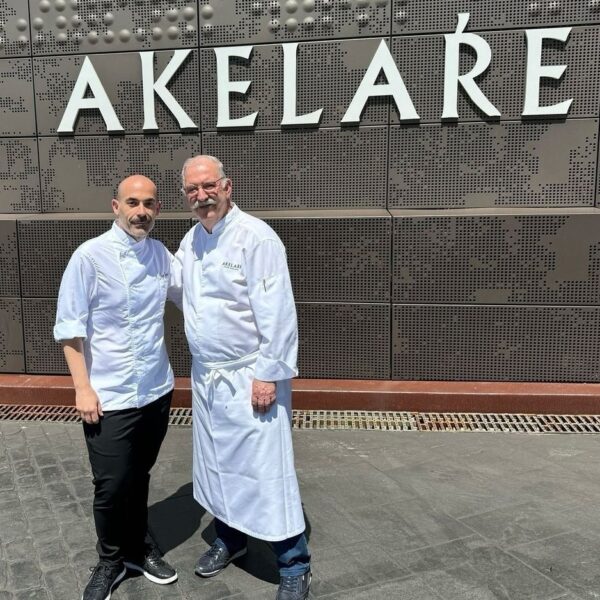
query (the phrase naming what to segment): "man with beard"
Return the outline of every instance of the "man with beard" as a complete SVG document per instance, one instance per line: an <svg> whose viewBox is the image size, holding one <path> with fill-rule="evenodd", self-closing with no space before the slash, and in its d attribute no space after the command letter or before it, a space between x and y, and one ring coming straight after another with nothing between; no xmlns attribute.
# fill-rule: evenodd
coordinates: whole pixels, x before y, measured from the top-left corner
<svg viewBox="0 0 600 600"><path fill-rule="evenodd" d="M132 175L121 182L112 206L116 219L109 231L82 244L73 254L64 273L59 294L54 338L62 343L66 360L74 382L77 410L81 416L94 482L94 512L99 560L83 593L83 600L108 600L115 585L126 575L126 567L142 573L150 580L161 585L177 580L177 572L166 563L147 533L149 473L155 462L167 429L174 380L163 337L163 314L167 295L179 303L178 267L163 244L147 237L161 208L154 182L141 175Z"/></svg>
<svg viewBox="0 0 600 600"><path fill-rule="evenodd" d="M200 222L184 237L176 257L182 264L185 329L192 356L193 428L193 489L195 499L215 516L217 538L211 548L198 559L194 572L203 577L214 576L246 551L247 535L270 542L277 556L281 578L276 600L304 600L308 596L310 584L310 557L304 532L305 525L295 470L291 436L291 379L297 375L297 327L295 307L283 243L266 223L243 212L231 201L232 185L219 160L210 156L197 156L185 162L182 172L183 191L190 207Z"/></svg>

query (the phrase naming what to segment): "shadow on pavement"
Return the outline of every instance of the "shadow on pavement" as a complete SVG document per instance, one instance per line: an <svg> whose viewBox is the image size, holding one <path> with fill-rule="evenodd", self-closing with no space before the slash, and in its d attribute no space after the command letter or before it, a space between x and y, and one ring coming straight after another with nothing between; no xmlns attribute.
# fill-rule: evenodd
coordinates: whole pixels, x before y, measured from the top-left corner
<svg viewBox="0 0 600 600"><path fill-rule="evenodd" d="M280 579L278 569L276 557L269 543L249 536L248 539L248 553L233 562L235 565L250 575L262 581L273 584L278 584ZM202 537L207 544L211 546L216 538L216 533L213 520L211 522L202 532ZM305 533L308 541L310 540L311 526L306 512L304 510L304 516L306 527Z"/></svg>
<svg viewBox="0 0 600 600"><path fill-rule="evenodd" d="M165 554L187 541L199 529L202 516L205 514L205 510L194 500L192 493L192 483L190 482L180 487L173 495L149 507L148 519L150 532L160 549Z"/></svg>

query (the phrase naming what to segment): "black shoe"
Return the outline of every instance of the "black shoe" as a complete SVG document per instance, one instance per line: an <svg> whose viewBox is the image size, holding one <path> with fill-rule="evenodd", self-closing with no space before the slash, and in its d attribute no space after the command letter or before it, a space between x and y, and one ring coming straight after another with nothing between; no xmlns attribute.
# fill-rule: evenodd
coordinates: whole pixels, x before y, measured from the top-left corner
<svg viewBox="0 0 600 600"><path fill-rule="evenodd" d="M126 569L120 564L113 564L100 561L97 566L91 569L91 574L82 596L82 600L110 600L112 590L116 584L120 582L126 575Z"/></svg>
<svg viewBox="0 0 600 600"><path fill-rule="evenodd" d="M276 598L276 600L305 600L308 598L311 580L311 572L310 571L298 576L283 576L281 579Z"/></svg>
<svg viewBox="0 0 600 600"><path fill-rule="evenodd" d="M232 555L224 548L217 544L213 544L209 550L198 559L194 572L198 575L204 577L211 577L217 574L221 571L232 561L239 557L243 556L247 552L247 548L244 548Z"/></svg>
<svg viewBox="0 0 600 600"><path fill-rule="evenodd" d="M176 570L164 560L157 547L151 547L142 561L136 562L126 560L124 563L127 568L143 573L146 578L154 583L161 584L168 584L177 580L178 576Z"/></svg>

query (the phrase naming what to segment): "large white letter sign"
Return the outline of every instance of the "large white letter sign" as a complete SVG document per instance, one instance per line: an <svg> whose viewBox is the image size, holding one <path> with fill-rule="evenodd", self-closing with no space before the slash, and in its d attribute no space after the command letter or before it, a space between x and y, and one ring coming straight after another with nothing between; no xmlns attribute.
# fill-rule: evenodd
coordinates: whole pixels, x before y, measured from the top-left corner
<svg viewBox="0 0 600 600"><path fill-rule="evenodd" d="M489 44L478 35L464 32L470 17L470 13L459 13L458 18L458 24L455 34L445 34L446 47L445 62L444 91L444 106L441 118L455 120L459 119L457 106L458 98L458 84L460 83L470 98L481 111L489 117L500 118L500 113L484 94L476 83L475 78L485 72L491 63L491 50ZM468 45L476 51L476 63L470 73L459 75L460 49L462 44Z"/></svg>
<svg viewBox="0 0 600 600"><path fill-rule="evenodd" d="M542 29L526 30L527 48L528 54L527 58L525 98L522 116L567 116L574 99L567 100L555 105L543 107L539 106L540 82L541 78L560 79L568 66L541 66L543 39L552 39L567 42L572 28L567 28Z"/></svg>
<svg viewBox="0 0 600 600"><path fill-rule="evenodd" d="M403 80L386 43L382 40L341 122L345 124L359 124L365 104L371 96L392 96L399 112L401 121L416 121L420 120ZM388 83L376 85L376 80L382 70Z"/></svg>
<svg viewBox="0 0 600 600"><path fill-rule="evenodd" d="M197 127L166 87L169 82L190 53L192 49L175 50L171 59L157 80L154 80L154 51L139 52L142 69L143 98L144 118L143 131L158 130L155 114L154 92L158 95L176 119L181 129L197 129Z"/></svg>
<svg viewBox="0 0 600 600"><path fill-rule="evenodd" d="M57 133L73 133L74 125L80 110L87 109L96 109L100 111L108 132L122 132L123 128L120 123L109 98L88 56L86 56L61 121L57 129ZM88 85L93 97L85 98Z"/></svg>
<svg viewBox="0 0 600 600"><path fill-rule="evenodd" d="M241 127L253 127L257 118L258 112L236 119L230 119L229 102L230 95L233 93L245 94L251 85L251 81L232 82L229 78L229 70L230 60L231 56L249 59L254 46L239 46L237 47L219 47L214 49L216 55L217 69L217 128Z"/></svg>
<svg viewBox="0 0 600 600"><path fill-rule="evenodd" d="M282 45L284 56L283 117L281 122L281 126L318 125L323 109L321 108L311 113L300 115L296 115L297 105L297 53L298 43L288 43Z"/></svg>

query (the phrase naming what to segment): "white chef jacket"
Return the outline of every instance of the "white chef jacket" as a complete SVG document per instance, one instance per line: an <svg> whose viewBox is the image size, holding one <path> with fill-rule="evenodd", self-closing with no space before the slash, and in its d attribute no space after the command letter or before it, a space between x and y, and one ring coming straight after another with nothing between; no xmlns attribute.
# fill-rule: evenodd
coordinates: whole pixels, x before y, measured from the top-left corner
<svg viewBox="0 0 600 600"><path fill-rule="evenodd" d="M166 296L180 304L181 284L179 265L161 242L148 238L137 241L115 223L109 231L84 243L75 250L64 272L59 292L54 336L57 341L83 337L85 358L91 385L99 397L103 411L139 408L161 397L173 388L174 380L165 345L163 319Z"/></svg>
<svg viewBox="0 0 600 600"><path fill-rule="evenodd" d="M297 374L297 328L295 307L283 244L267 224L243 212L235 206L208 233L200 223L186 234L176 255L183 267L183 301L186 333L192 354L193 452L193 497L217 518L238 530L267 541L283 540L302 533L305 525L295 468L291 434L291 378ZM265 414L254 412L251 403L253 379L277 381L276 400Z"/></svg>
<svg viewBox="0 0 600 600"><path fill-rule="evenodd" d="M295 305L288 271L285 248L275 232L264 222L242 211L234 204L232 208L215 226L209 234L199 222L185 235L176 256L183 266L183 304L186 334L193 359L201 363L230 361L258 352L255 368L255 378L265 381L285 380L297 376L297 325Z"/></svg>

